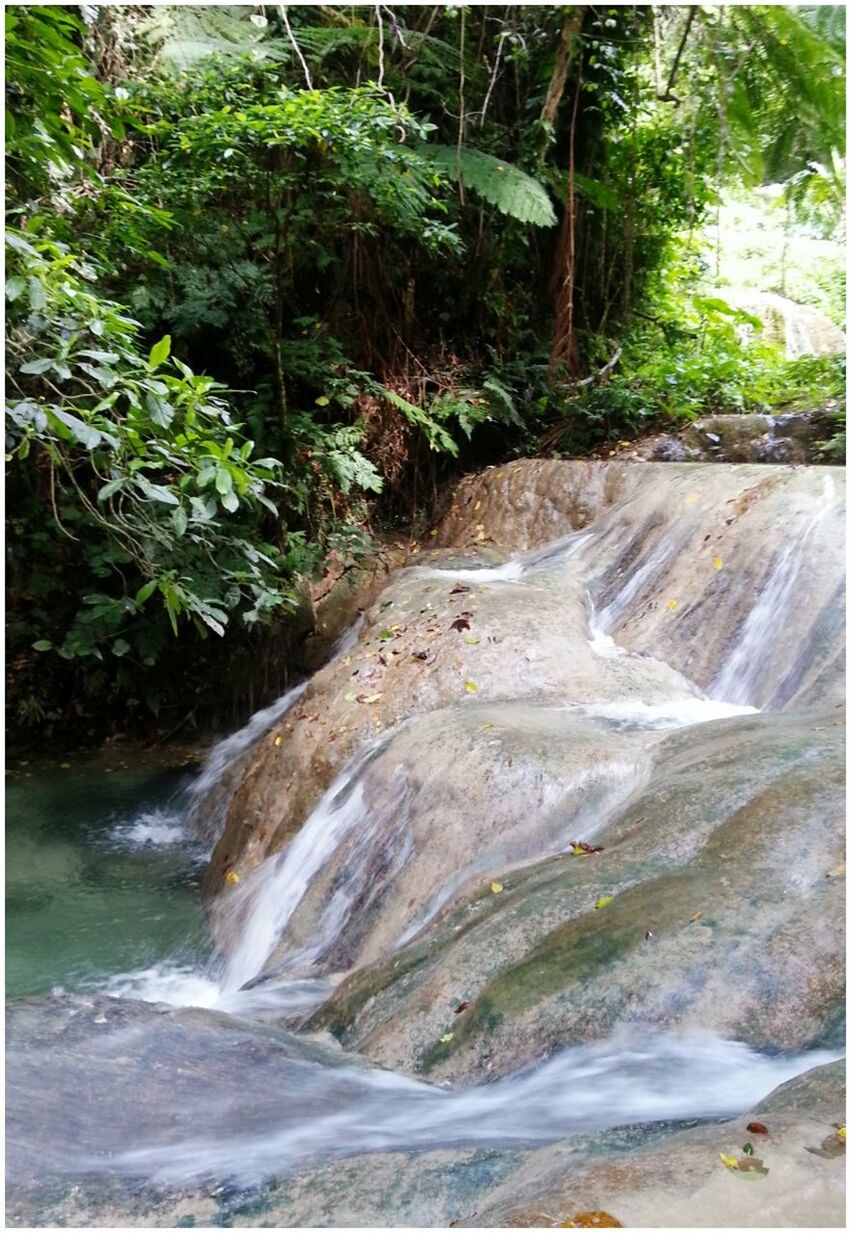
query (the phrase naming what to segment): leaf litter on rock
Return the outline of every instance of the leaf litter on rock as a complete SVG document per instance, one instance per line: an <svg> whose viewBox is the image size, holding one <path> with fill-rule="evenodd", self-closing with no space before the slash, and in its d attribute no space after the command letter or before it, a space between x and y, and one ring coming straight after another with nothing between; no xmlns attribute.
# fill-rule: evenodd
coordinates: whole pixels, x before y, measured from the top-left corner
<svg viewBox="0 0 851 1233"><path fill-rule="evenodd" d="M571 841L570 845L570 849L573 855L578 856L585 856L604 851L604 846L592 845L582 841Z"/></svg>

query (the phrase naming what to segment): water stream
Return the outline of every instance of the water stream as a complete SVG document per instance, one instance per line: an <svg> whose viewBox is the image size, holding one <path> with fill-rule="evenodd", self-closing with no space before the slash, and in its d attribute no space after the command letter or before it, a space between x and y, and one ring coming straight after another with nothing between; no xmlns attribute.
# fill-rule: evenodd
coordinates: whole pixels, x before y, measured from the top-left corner
<svg viewBox="0 0 851 1233"><path fill-rule="evenodd" d="M233 791L235 766L302 696L303 683L252 717L246 727L215 746L196 779L127 772L107 780L95 763L72 776L57 771L14 784L9 793L7 979L11 996L61 989L101 990L115 998L212 1008L247 1022L304 1011L325 1001L340 976L323 962L345 931L372 875L371 859L383 824L365 797L366 776L390 739L386 734L345 766L285 849L265 861L232 892L228 903L235 943L226 958L211 956L197 900L197 885L211 840L219 834ZM742 1044L707 1034L622 1033L598 1044L562 1049L537 1065L488 1085L452 1092L372 1067L304 1061L277 1070L274 1060L221 1103L215 1089L201 1091L176 1076L172 1111L155 1130L102 1119L102 1130L61 1165L66 1171L123 1173L165 1180L234 1176L249 1181L283 1172L308 1159L368 1150L552 1141L580 1129L686 1117L723 1117L742 1111L784 1080L835 1055L824 1053L768 1057ZM668 730L756 712L752 702L778 613L792 602L800 567L821 515L815 514L799 537L775 554L730 656L709 691L650 703L638 696L562 707L571 720L647 734L647 749ZM484 872L538 859L563 847L563 829L542 829L524 851L496 842L453 873L397 926L395 947L404 947ZM672 532L645 554L599 614L588 595L587 643L604 660L628 657L611 632L680 542ZM426 576L518 586L541 570L567 569L592 532L574 533L496 567L423 569ZM586 840L648 779L650 761L637 756L594 771L602 787L573 815ZM269 979L259 979L316 879L337 859L343 863L311 939L287 949ZM414 849L407 823L404 776L387 815L396 825L387 878L404 868ZM18 1057L21 1083L37 1083L38 1065ZM353 647L358 628L343 637L337 655Z"/></svg>

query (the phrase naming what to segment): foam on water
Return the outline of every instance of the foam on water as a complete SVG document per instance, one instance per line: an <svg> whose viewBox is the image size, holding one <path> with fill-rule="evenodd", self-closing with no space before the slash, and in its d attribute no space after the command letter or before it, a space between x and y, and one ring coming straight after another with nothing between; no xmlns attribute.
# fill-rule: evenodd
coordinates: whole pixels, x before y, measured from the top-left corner
<svg viewBox="0 0 851 1233"><path fill-rule="evenodd" d="M188 839L185 817L181 811L166 806L143 812L131 819L118 822L109 833L109 841L112 846L133 849L150 847L154 848L171 847L186 844Z"/></svg>

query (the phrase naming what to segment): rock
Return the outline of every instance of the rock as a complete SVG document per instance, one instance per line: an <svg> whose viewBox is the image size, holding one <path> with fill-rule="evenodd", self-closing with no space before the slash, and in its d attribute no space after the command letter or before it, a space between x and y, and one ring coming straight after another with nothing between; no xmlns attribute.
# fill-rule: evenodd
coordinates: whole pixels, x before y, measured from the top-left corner
<svg viewBox="0 0 851 1233"><path fill-rule="evenodd" d="M423 936L378 965L355 972L315 1014L311 1024L331 1029L344 1044L388 1067L463 1083L501 1076L566 1044L600 1039L625 1022L679 1029L702 1026L767 1048L794 1049L840 1040L844 993L844 892L841 881L826 877L843 850L843 748L840 712L817 716L779 715L717 721L670 735L654 749L654 769L645 787L593 839L606 850L588 858L552 857L503 878L504 892L496 897L483 888ZM463 999L470 1007L455 1017L451 1008ZM612 896L607 907L594 908L598 898Z"/></svg>
<svg viewBox="0 0 851 1233"><path fill-rule="evenodd" d="M289 841L348 758L402 721L448 706L523 699L580 702L627 696L659 697L672 687L711 690L746 632L756 644L743 669L735 673L742 701L773 708L806 705L841 696L844 553L840 470L610 463L529 462L494 469L464 484L436 539L448 549L479 540L479 525L507 551L524 550L583 526L588 534L530 568L520 585L509 572L492 575L439 571L439 550L428 568L409 568L396 573L366 616L356 647L316 674L296 707L264 735L241 766L226 825L204 882L208 897L227 893L225 874L232 870L241 878ZM633 656L603 658L588 646L588 593L607 628ZM759 629L747 624L760 592L770 598ZM474 612L468 628L451 625L465 611Z"/></svg>
<svg viewBox="0 0 851 1233"><path fill-rule="evenodd" d="M650 437L618 453L618 460L685 462L802 464L822 462L823 458L821 443L835 435L836 424L827 409L791 413L776 416L758 413L713 415L685 425L677 434L665 433Z"/></svg>

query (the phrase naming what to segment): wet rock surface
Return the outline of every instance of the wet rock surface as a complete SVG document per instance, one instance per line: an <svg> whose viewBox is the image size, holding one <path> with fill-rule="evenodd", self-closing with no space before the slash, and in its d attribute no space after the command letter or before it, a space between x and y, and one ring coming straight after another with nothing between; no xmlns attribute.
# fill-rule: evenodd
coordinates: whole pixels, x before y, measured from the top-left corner
<svg viewBox="0 0 851 1233"><path fill-rule="evenodd" d="M102 998L63 998L22 1001L13 1012L8 1029L17 1053L23 1035L26 1055L13 1069L6 1215L9 1227L244 1227L553 1225L589 1208L611 1211L624 1225L716 1224L719 1211L730 1226L841 1224L842 1159L813 1153L842 1119L845 1068L821 1065L784 1084L735 1121L691 1123L671 1119L576 1131L545 1147L512 1140L501 1122L491 1133L506 1143L428 1145L429 1110L458 1098L432 1089L405 1088L402 1080L378 1074L316 1042L207 1012L174 1011ZM748 1186L725 1170L718 1153L738 1152L753 1135L745 1127L755 1117L769 1130L757 1146L768 1172L756 1207ZM541 1093L540 1120L570 1086L591 1093L596 1083L609 1090L591 1055ZM415 1099L425 1102L402 1113L382 1142L374 1112L350 1103L353 1090L396 1105ZM695 1084L712 1082L713 1068L736 1066L743 1082L756 1061L710 1050L694 1074ZM486 1092L468 1113L466 1137L485 1137L498 1109ZM51 1084L28 1109L16 1093L27 1064L40 1066ZM639 1048L632 1072L650 1071L646 1090L662 1085L677 1055L644 1058ZM405 1148L418 1126L426 1131L419 1151ZM521 1117L530 1115L519 1089L515 1096ZM349 1116L350 1134L332 1138ZM305 1078L319 1074L332 1081L318 1086ZM337 1153L332 1162L315 1159L323 1150ZM671 1091L692 1071L678 1070ZM812 1220L799 1218L807 1203ZM514 1100L502 1104L509 1117Z"/></svg>
<svg viewBox="0 0 851 1233"><path fill-rule="evenodd" d="M314 676L296 707L259 742L246 762L204 885L209 896L221 893L228 870L242 878L292 837L347 759L399 722L439 708L479 701L528 699L579 702L634 696L650 700L671 692L676 673L686 677L690 690L713 692L763 594L769 598L762 633L740 674L749 704L774 709L842 697L843 652L843 472L836 468L529 462L494 469L462 484L435 543L447 549L511 553L581 530L560 555L533 564L523 576L475 574L476 556L470 557L470 572L441 570L439 548L423 567L400 570L367 614L356 646ZM645 658L604 658L588 646L589 601L619 644Z"/></svg>
<svg viewBox="0 0 851 1233"><path fill-rule="evenodd" d="M314 1024L331 1028L345 1044L388 1066L455 1082L483 1081L547 1054L561 1044L606 1037L618 1023L650 1023L664 1028L706 1027L771 1048L797 1048L841 1040L844 991L844 878L829 876L843 856L843 713L832 710L805 717L780 715L717 721L670 735L653 750L654 767L645 786L592 837L605 851L588 856L558 855L504 877L498 897L486 886L424 937L393 954L384 964L355 972L314 1016Z"/></svg>

